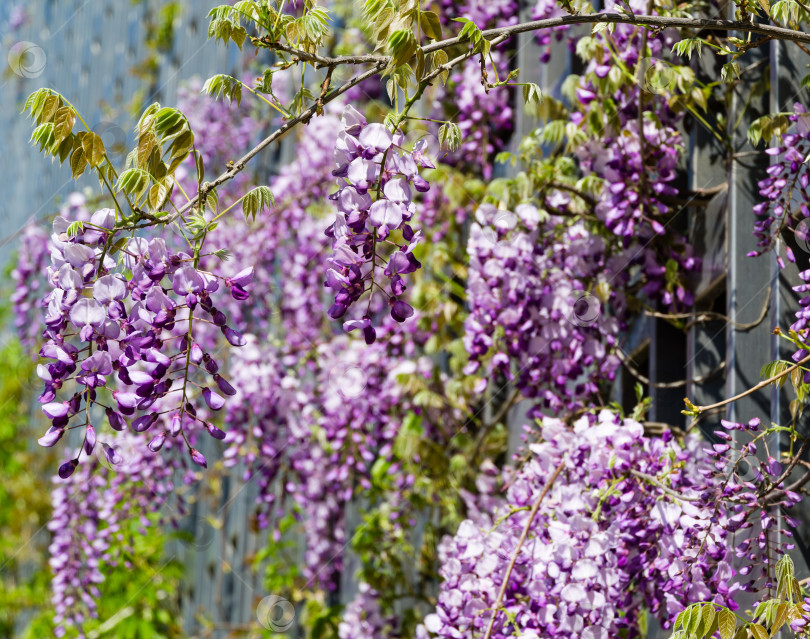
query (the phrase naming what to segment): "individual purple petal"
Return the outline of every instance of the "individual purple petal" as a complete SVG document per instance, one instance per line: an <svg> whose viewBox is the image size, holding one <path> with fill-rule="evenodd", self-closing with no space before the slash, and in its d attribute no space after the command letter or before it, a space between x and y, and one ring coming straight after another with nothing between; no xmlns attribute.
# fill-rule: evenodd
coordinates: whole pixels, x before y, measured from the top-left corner
<svg viewBox="0 0 810 639"><path fill-rule="evenodd" d="M413 308L405 302L398 300L391 305L391 314L392 318L399 322L403 322L414 314Z"/></svg>
<svg viewBox="0 0 810 639"><path fill-rule="evenodd" d="M411 200L411 192L407 182L401 178L395 178L388 181L383 188L383 192L386 198L394 202L401 203L409 203Z"/></svg>
<svg viewBox="0 0 810 639"><path fill-rule="evenodd" d="M354 330L364 330L372 324L369 318L364 318L361 320L351 320L344 322L343 327L345 331L350 332Z"/></svg>
<svg viewBox="0 0 810 639"><path fill-rule="evenodd" d="M89 423L86 428L84 447L85 452L88 456L92 453L96 443L96 433L94 427Z"/></svg>
<svg viewBox="0 0 810 639"><path fill-rule="evenodd" d="M58 472L59 478L66 479L70 477L78 466L78 459L73 459L64 463L59 467Z"/></svg>
<svg viewBox="0 0 810 639"><path fill-rule="evenodd" d="M71 310L70 317L71 322L78 328L82 328L86 326L99 327L107 317L103 307L95 299L84 298L80 298L76 303Z"/></svg>
<svg viewBox="0 0 810 639"><path fill-rule="evenodd" d="M177 270L174 275L173 280L173 291L178 295L196 294L203 290L204 286L204 281L198 272L191 266L187 265Z"/></svg>
<svg viewBox="0 0 810 639"><path fill-rule="evenodd" d="M154 287L149 292L146 297L145 303L147 308L152 312L156 313L162 310L167 311L174 309L176 306L175 302L170 298L158 287Z"/></svg>
<svg viewBox="0 0 810 639"><path fill-rule="evenodd" d="M203 358L203 353L202 349L197 342L192 344L190 354L190 359L193 363L198 365L202 362Z"/></svg>
<svg viewBox="0 0 810 639"><path fill-rule="evenodd" d="M117 431L123 431L127 426L126 422L122 416L114 410L107 408L105 412L110 424L111 428Z"/></svg>
<svg viewBox="0 0 810 639"><path fill-rule="evenodd" d="M237 347L242 347L247 343L245 339L242 334L235 330L226 326L221 329L225 337L230 344Z"/></svg>
<svg viewBox="0 0 810 639"><path fill-rule="evenodd" d="M38 444L43 447L52 447L59 441L64 434L65 430L62 428L51 427L42 437L38 439Z"/></svg>
<svg viewBox="0 0 810 639"><path fill-rule="evenodd" d="M95 353L83 361L80 368L86 372L94 372L103 375L108 375L112 373L112 362L108 351L96 351Z"/></svg>
<svg viewBox="0 0 810 639"><path fill-rule="evenodd" d="M254 267L251 266L241 271L231 278L227 279L230 283L239 285L240 286L245 286L249 285L252 281L254 276Z"/></svg>
<svg viewBox="0 0 810 639"><path fill-rule="evenodd" d="M362 146L366 148L371 149L379 153L387 150L391 145L393 141L392 133L383 124L373 123L364 127L360 132L359 137L359 141Z"/></svg>
<svg viewBox="0 0 810 639"><path fill-rule="evenodd" d="M142 416L134 420L131 425L132 429L136 432L143 432L147 430L154 424L157 419L159 415L156 412L151 414Z"/></svg>
<svg viewBox="0 0 810 639"><path fill-rule="evenodd" d="M50 419L55 419L67 416L69 409L68 403L53 402L44 405L41 409L44 414Z"/></svg>
<svg viewBox="0 0 810 639"><path fill-rule="evenodd" d="M212 424L206 421L205 426L209 433L212 437L218 440L222 440L226 438L226 433Z"/></svg>
<svg viewBox="0 0 810 639"><path fill-rule="evenodd" d="M181 418L179 414L176 413L172 415L170 422L170 431L171 435L175 437L181 433L182 427L182 423Z"/></svg>
<svg viewBox="0 0 810 639"><path fill-rule="evenodd" d="M64 247L64 256L66 261L75 268L81 269L88 264L92 266L95 260L95 251L91 247L79 244L71 243Z"/></svg>
<svg viewBox="0 0 810 639"><path fill-rule="evenodd" d="M106 443L102 442L102 446L105 454L105 456L109 463L116 465L122 463L123 459L120 455L116 450L116 449Z"/></svg>
<svg viewBox="0 0 810 639"><path fill-rule="evenodd" d="M162 447L165 441L165 433L161 433L156 436L148 443L148 447L150 451L154 452L158 452Z"/></svg>
<svg viewBox="0 0 810 639"><path fill-rule="evenodd" d="M231 396L235 396L237 393L236 389L226 380L218 374L214 374L213 378L222 392L226 395Z"/></svg>
<svg viewBox="0 0 810 639"><path fill-rule="evenodd" d="M100 303L106 305L115 300L119 300L124 299L127 295L126 283L118 276L114 275L107 275L98 279L93 286L93 297Z"/></svg>
<svg viewBox="0 0 810 639"><path fill-rule="evenodd" d="M200 466L207 469L207 463L205 458L196 448L191 448L189 452L193 461Z"/></svg>
<svg viewBox="0 0 810 639"><path fill-rule="evenodd" d="M217 411L221 409L224 406L225 402L224 398L212 391L207 387L203 387L202 392L203 396L206 403L212 410Z"/></svg>
<svg viewBox="0 0 810 639"><path fill-rule="evenodd" d="M58 284L59 288L65 291L72 290L79 290L83 288L83 278L68 264L64 264L56 274L56 281Z"/></svg>
<svg viewBox="0 0 810 639"><path fill-rule="evenodd" d="M372 205L369 214L369 222L372 226L379 227L384 227L389 230L397 228L402 222L402 208L397 204L388 200L379 200Z"/></svg>

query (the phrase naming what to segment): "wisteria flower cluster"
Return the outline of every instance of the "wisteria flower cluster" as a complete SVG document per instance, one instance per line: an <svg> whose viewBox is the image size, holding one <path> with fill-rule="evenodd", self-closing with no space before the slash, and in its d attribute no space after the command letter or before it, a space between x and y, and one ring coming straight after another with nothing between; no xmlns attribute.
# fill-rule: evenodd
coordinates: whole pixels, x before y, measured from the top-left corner
<svg viewBox="0 0 810 639"><path fill-rule="evenodd" d="M793 132L782 134L780 146L768 148L766 152L776 160L767 169L767 176L758 182L759 194L764 200L754 206L754 211L761 219L754 224L754 235L757 239L757 249L748 254L754 258L772 249L783 230L793 234L800 250L810 253L810 231L807 220L810 216L810 195L807 190L810 183L810 174L805 163L810 153L810 116L801 103L795 103L794 112L787 117L794 127ZM797 261L792 247L786 245L786 256L790 262ZM785 266L779 257L780 265Z"/></svg>
<svg viewBox="0 0 810 639"><path fill-rule="evenodd" d="M178 462L164 455L157 455L145 449L131 432L103 434L98 438L105 449L120 451L111 461L119 462L126 458L126 463L114 468L104 456L94 455L65 481L55 478L52 496L53 516L48 526L53 535L49 549L52 578L52 597L56 637L65 636L68 627L78 629L83 637L82 626L89 618L96 618L100 584L105 581L105 572L119 564L132 548L130 523L138 520L141 535L152 525L153 519L174 495L173 474Z"/></svg>
<svg viewBox="0 0 810 639"><path fill-rule="evenodd" d="M336 201L338 210L334 224L327 229L327 234L333 241L333 252L326 275L326 284L335 294L334 304L329 309L330 318L339 319L364 293L369 293L369 306L362 319L345 321L344 327L347 331L362 330L367 343L372 344L377 337L370 314L371 302L376 286L387 296L391 317L401 322L413 315L413 308L400 298L407 287L402 276L422 267L412 253L421 238L421 232L414 230L410 223L416 211L412 190L425 193L431 187L419 174L419 167L435 168L433 162L422 153L428 145L423 140L410 152L402 148L404 139L400 133L393 134L381 123L369 123L353 106L347 106L342 117L343 129L339 135L335 150L336 167L332 173L338 177L339 190L330 197ZM384 267L381 246L386 243L394 247ZM400 244L388 239L393 231L400 231L404 243ZM380 284L380 270L390 282L386 290Z"/></svg>
<svg viewBox="0 0 810 639"><path fill-rule="evenodd" d="M485 203L476 212L476 222L471 226L468 250L470 257L468 290L470 313L465 323L465 345L471 361L465 372L476 374L484 361L490 362L483 379L498 371L514 379L524 396L538 399L538 406L547 406L557 410L578 407L598 392L599 381L611 380L620 362L610 351L619 333L619 321L606 312L608 306L588 290L606 271L605 244L601 238L587 232L581 222L566 225L556 216L544 216L532 205L519 205L515 214ZM556 236L558 223L564 230Z"/></svg>
<svg viewBox="0 0 810 639"><path fill-rule="evenodd" d="M391 635L390 621L384 618L380 609L379 596L378 592L365 583L359 583L356 597L348 605L338 626L338 639L353 639L360 636L366 639L389 639Z"/></svg>
<svg viewBox="0 0 810 639"><path fill-rule="evenodd" d="M296 370L297 358L281 356L274 348L251 338L245 348L235 353L233 361L233 382L240 389L243 402L229 405L225 420L228 427L226 465L246 464L246 478L253 477L259 486L259 526L264 527L277 522L277 517L291 507L307 522L304 573L311 582L336 588L345 547L345 506L357 491L369 487L373 464L380 459L390 459L399 424L391 411L405 407L401 390L395 379L395 360L388 353L390 345L382 341L370 346L342 335L318 348L317 364L309 363ZM400 479L404 489L413 479L403 475ZM284 476L283 493L279 493L278 478Z"/></svg>
<svg viewBox="0 0 810 639"><path fill-rule="evenodd" d="M637 623L644 606L659 617L666 627L686 601L710 599L726 605L735 588L727 584L733 573L724 528L717 523L711 498L715 493L714 480L698 471L705 466L695 440L682 450L671 437L647 438L640 424L607 411L581 417L570 430L559 418L542 419L542 443L530 444L531 459L511 477L507 477L508 488L493 510L484 509L462 523L455 537L445 539L440 546L442 584L436 612L428 616L421 634L457 639L483 636L512 556L517 555L501 610L497 611L492 637L606 639L618 636L638 637ZM526 525L531 508L544 488L548 489L523 545L518 541ZM665 477L667 492L631 473ZM545 486L560 463L563 471L551 487Z"/></svg>
<svg viewBox="0 0 810 639"><path fill-rule="evenodd" d="M185 428L198 419L213 437L224 438L224 433L210 423L201 421L193 404L190 384L195 384L209 409L218 411L236 391L218 372L219 364L195 341L194 320L216 326L233 347L245 344L242 335L228 325L226 315L214 305L211 295L222 286L237 300L246 300L253 271L251 267L228 279L194 267L194 256L169 251L163 238L130 237L120 249L120 265L110 254L115 217L113 209L102 209L93 214L89 222L77 227L61 216L54 220L48 282L51 289L43 299L46 329L39 355L52 363L38 365L38 374L46 386L39 398L43 411L53 425L39 441L42 446L54 446L69 429L84 428L84 444L78 455L61 466L58 473L63 479L74 473L83 451L90 456L97 441L92 405L103 407L111 428L120 431L129 427L139 433L150 429L161 415L152 408L156 401L172 393L178 393L167 432L159 432L150 440L149 449L158 451L167 437L183 437L194 462L205 467L205 457L188 443ZM76 388L68 398L57 401L57 393L72 381ZM113 448L101 442L110 462L121 457ZM204 386L189 380L197 370L206 379ZM71 420L78 415L84 422L70 426Z"/></svg>

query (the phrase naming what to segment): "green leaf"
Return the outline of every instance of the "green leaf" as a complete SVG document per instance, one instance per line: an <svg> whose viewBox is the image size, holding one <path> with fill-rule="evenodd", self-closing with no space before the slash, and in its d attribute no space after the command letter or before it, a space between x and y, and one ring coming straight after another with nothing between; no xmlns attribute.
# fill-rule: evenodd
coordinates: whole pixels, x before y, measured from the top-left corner
<svg viewBox="0 0 810 639"><path fill-rule="evenodd" d="M442 36L442 31L439 17L434 11L422 11L420 14L420 25L426 36L434 40L441 40Z"/></svg>
<svg viewBox="0 0 810 639"><path fill-rule="evenodd" d="M760 373L761 379L769 379L784 372L793 366L793 363L783 360L777 360L764 365L761 369ZM787 380L788 375L783 375L772 383L780 390Z"/></svg>
<svg viewBox="0 0 810 639"><path fill-rule="evenodd" d="M32 133L30 140L31 143L37 143L42 151L52 146L54 139L53 130L54 126L51 122L38 125Z"/></svg>
<svg viewBox="0 0 810 639"><path fill-rule="evenodd" d="M99 165L104 158L105 154L105 151L102 139L99 135L93 132L88 132L82 139L82 146L84 150L85 158L90 166L95 167Z"/></svg>
<svg viewBox="0 0 810 639"><path fill-rule="evenodd" d="M242 201L242 210L246 220L250 216L254 221L257 214L262 210L275 206L274 197L268 186L261 186L253 189L246 194Z"/></svg>
<svg viewBox="0 0 810 639"><path fill-rule="evenodd" d="M148 202L153 211L157 211L161 209L167 200L171 193L173 182L171 178L167 178L165 181L154 184L149 190L148 195Z"/></svg>
<svg viewBox="0 0 810 639"><path fill-rule="evenodd" d="M61 143L71 132L76 121L76 117L73 109L67 106L63 106L58 109L54 115L53 122L53 127L54 139L56 143Z"/></svg>
<svg viewBox="0 0 810 639"><path fill-rule="evenodd" d="M447 64L449 60L448 55L445 50L439 50L433 53L432 62L434 70L439 68ZM443 84L446 84L449 74L449 69L445 69L440 72L440 74Z"/></svg>
<svg viewBox="0 0 810 639"><path fill-rule="evenodd" d="M136 203L140 201L146 194L152 180L152 176L145 170L138 168L132 168L121 173L115 187L117 191L124 191L135 198Z"/></svg>
<svg viewBox="0 0 810 639"><path fill-rule="evenodd" d="M440 143L451 151L458 149L462 141L459 127L454 123L448 121L439 128L438 135L438 139Z"/></svg>
<svg viewBox="0 0 810 639"><path fill-rule="evenodd" d="M412 31L407 29L401 29L392 33L388 39L388 51L392 58L392 62L395 67L401 66L408 62L413 55L415 54L418 44Z"/></svg>
<svg viewBox="0 0 810 639"><path fill-rule="evenodd" d="M762 626L758 624L752 624L748 627L754 639L769 639L769 635L766 629Z"/></svg>
<svg viewBox="0 0 810 639"><path fill-rule="evenodd" d="M726 609L722 609L717 613L718 625L718 629L722 639L732 639L733 635L734 635L737 623L737 619L733 612Z"/></svg>
<svg viewBox="0 0 810 639"><path fill-rule="evenodd" d="M533 83L527 83L523 85L523 96L525 104L538 104L542 102L543 98L542 93L539 86Z"/></svg>
<svg viewBox="0 0 810 639"><path fill-rule="evenodd" d="M49 94L42 103L42 107L37 118L38 122L50 122L59 107L60 100L55 94Z"/></svg>
<svg viewBox="0 0 810 639"><path fill-rule="evenodd" d="M730 82L740 77L740 68L738 63L734 62L730 62L723 65L721 72L721 79L725 82Z"/></svg>
<svg viewBox="0 0 810 639"><path fill-rule="evenodd" d="M70 167L74 179L76 179L84 172L87 162L83 148L75 148L70 157Z"/></svg>
<svg viewBox="0 0 810 639"><path fill-rule="evenodd" d="M707 604L702 607L701 612L702 623L700 629L703 636L706 636L709 630L712 626L716 616L714 606L710 604Z"/></svg>
<svg viewBox="0 0 810 639"><path fill-rule="evenodd" d="M66 234L69 239L75 238L79 233L83 232L84 228L84 225L82 221L76 221L71 223L66 230Z"/></svg>
<svg viewBox="0 0 810 639"><path fill-rule="evenodd" d="M690 60L694 52L697 51L699 58L702 54L702 48L704 41L700 38L688 38L678 41L671 50L681 56L685 56Z"/></svg>

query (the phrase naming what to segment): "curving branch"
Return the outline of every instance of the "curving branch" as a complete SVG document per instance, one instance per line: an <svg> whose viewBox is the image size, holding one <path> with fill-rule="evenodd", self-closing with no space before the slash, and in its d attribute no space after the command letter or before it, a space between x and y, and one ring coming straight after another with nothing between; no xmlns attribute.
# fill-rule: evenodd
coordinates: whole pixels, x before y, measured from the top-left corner
<svg viewBox="0 0 810 639"><path fill-rule="evenodd" d="M330 57L304 51L266 38L252 38L256 44L291 55L296 60L311 64L316 68L328 67L330 71L341 65L357 65L372 64L371 68L353 78L331 93L322 96L310 107L294 118L288 121L249 151L230 168L212 181L204 183L198 194L176 211L165 218L145 223L116 227L120 230L129 230L173 222L187 212L212 189L230 180L243 170L248 162L265 148L280 138L298 124L308 122L313 116L321 111L323 106L360 82L381 72L390 65L392 57L384 55L354 55ZM730 20L642 15L631 15L616 13L596 13L592 14L577 14L522 23L506 27L484 30L481 35L495 45L516 34L579 24L627 24L658 29L681 28L696 30L749 32L764 35L769 39L810 44L810 33L771 25ZM422 90L443 70L448 70L477 53L471 49L427 75L420 83ZM465 43L464 39L457 36L423 46L422 52L427 54Z"/></svg>

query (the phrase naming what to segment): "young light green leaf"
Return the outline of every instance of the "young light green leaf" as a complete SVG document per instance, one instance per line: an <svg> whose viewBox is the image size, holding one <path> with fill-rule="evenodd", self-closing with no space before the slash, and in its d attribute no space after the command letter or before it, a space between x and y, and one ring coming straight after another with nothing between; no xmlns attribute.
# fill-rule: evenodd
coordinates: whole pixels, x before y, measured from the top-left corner
<svg viewBox="0 0 810 639"><path fill-rule="evenodd" d="M53 127L54 139L56 143L61 143L71 132L75 123L76 117L73 109L67 106L62 106L55 112L53 120Z"/></svg>
<svg viewBox="0 0 810 639"><path fill-rule="evenodd" d="M75 148L70 157L70 166L73 177L76 179L83 173L87 163L87 162L83 148Z"/></svg>
<svg viewBox="0 0 810 639"><path fill-rule="evenodd" d="M752 624L748 627L752 635L753 639L769 639L769 633L764 627L759 624Z"/></svg>
<svg viewBox="0 0 810 639"><path fill-rule="evenodd" d="M422 30L428 38L435 40L441 40L442 36L442 31L439 17L434 11L421 11L419 19Z"/></svg>
<svg viewBox="0 0 810 639"><path fill-rule="evenodd" d="M740 77L740 68L738 63L734 62L731 62L724 64L721 70L721 79L725 82L730 82Z"/></svg>
<svg viewBox="0 0 810 639"><path fill-rule="evenodd" d="M274 206L274 197L268 186L261 186L255 188L246 194L242 202L242 209L246 220L250 216L254 221L258 212Z"/></svg>
<svg viewBox="0 0 810 639"><path fill-rule="evenodd" d="M102 139L99 135L93 132L88 132L82 139L82 145L87 162L92 167L98 166L104 158L105 154L105 151Z"/></svg>
<svg viewBox="0 0 810 639"><path fill-rule="evenodd" d="M718 625L718 629L722 639L731 639L734 635L737 623L737 619L733 612L726 609L722 609L717 613Z"/></svg>
<svg viewBox="0 0 810 639"><path fill-rule="evenodd" d="M71 239L76 237L80 233L84 231L84 226L82 221L75 221L70 224L66 230L67 237Z"/></svg>
<svg viewBox="0 0 810 639"><path fill-rule="evenodd" d="M438 139L440 143L451 151L458 149L461 143L461 133L459 128L455 123L447 121L439 128L438 135Z"/></svg>
<svg viewBox="0 0 810 639"><path fill-rule="evenodd" d="M392 62L395 67L401 66L408 62L413 55L415 54L418 44L412 31L408 29L400 29L392 33L388 39L388 51L392 58Z"/></svg>
<svg viewBox="0 0 810 639"><path fill-rule="evenodd" d="M523 86L523 96L525 104L539 104L543 99L542 93L539 86L533 83L525 83Z"/></svg>
<svg viewBox="0 0 810 639"><path fill-rule="evenodd" d="M448 54L443 50L439 50L434 52L432 58L433 70L438 69L449 62ZM449 70L446 69L441 71L440 76L444 85L446 84L449 74Z"/></svg>

